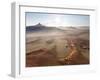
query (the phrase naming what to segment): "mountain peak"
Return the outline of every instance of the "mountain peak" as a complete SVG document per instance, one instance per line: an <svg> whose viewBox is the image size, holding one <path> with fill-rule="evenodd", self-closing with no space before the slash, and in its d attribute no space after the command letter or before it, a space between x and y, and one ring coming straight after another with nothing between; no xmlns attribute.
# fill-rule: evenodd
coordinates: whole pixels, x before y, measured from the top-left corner
<svg viewBox="0 0 100 80"><path fill-rule="evenodd" d="M40 23L39 23L34 26L41 27L45 26Z"/></svg>

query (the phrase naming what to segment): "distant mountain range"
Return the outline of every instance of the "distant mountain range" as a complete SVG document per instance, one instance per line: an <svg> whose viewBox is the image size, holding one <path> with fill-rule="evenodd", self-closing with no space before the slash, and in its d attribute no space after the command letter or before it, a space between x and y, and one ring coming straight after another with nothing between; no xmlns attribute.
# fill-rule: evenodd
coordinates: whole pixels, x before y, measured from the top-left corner
<svg viewBox="0 0 100 80"><path fill-rule="evenodd" d="M57 28L58 27L52 27L43 25L40 23L37 24L32 26L26 26L26 32L52 32L50 31L59 32L64 32L65 31L72 32L79 31L77 32L82 31L88 32L89 31L89 27L85 26L73 27L71 26L67 27L69 26L65 27L61 27Z"/></svg>
<svg viewBox="0 0 100 80"><path fill-rule="evenodd" d="M54 27L48 27L44 25L43 25L40 23L37 24L32 26L26 26L26 32L33 32L42 31L46 31L44 32L49 31L63 31L61 29Z"/></svg>

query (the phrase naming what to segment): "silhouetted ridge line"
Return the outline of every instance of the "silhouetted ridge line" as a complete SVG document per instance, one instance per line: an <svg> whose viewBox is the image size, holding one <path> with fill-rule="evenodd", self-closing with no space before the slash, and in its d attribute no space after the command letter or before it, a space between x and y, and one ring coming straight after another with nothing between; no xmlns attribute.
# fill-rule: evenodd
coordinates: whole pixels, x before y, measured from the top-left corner
<svg viewBox="0 0 100 80"><path fill-rule="evenodd" d="M57 31L61 30L61 29L54 27L49 27L45 26L40 23L37 24L32 26L26 26L26 31L29 32L42 31L46 31L44 32L49 31Z"/></svg>

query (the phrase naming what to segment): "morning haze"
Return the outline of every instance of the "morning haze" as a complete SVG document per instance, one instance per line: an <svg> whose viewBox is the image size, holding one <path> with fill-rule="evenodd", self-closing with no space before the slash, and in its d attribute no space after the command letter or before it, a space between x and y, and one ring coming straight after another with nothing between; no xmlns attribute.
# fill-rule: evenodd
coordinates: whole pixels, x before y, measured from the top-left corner
<svg viewBox="0 0 100 80"><path fill-rule="evenodd" d="M88 15L82 15L76 14L78 15L66 14L58 14L44 13L40 13L28 12L24 15L26 15L26 61L26 67L34 67L45 66L49 66L70 65L78 65L89 64L90 59L89 54L90 56L89 49L90 51L89 40L89 36L90 28L89 24L90 18Z"/></svg>

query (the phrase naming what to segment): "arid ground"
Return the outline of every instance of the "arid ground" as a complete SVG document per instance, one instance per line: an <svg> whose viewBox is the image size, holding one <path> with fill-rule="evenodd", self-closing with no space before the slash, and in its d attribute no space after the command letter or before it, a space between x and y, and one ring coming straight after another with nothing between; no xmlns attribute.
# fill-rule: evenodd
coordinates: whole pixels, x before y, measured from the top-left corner
<svg viewBox="0 0 100 80"><path fill-rule="evenodd" d="M89 55L89 27L83 26L76 27L72 26L66 27L51 27L41 26L41 24L37 24L40 26L34 26L39 28L32 28L32 26L31 26L27 28L26 29L26 67L43 66L49 66L66 65L76 65L89 64L89 58L90 60Z"/></svg>

